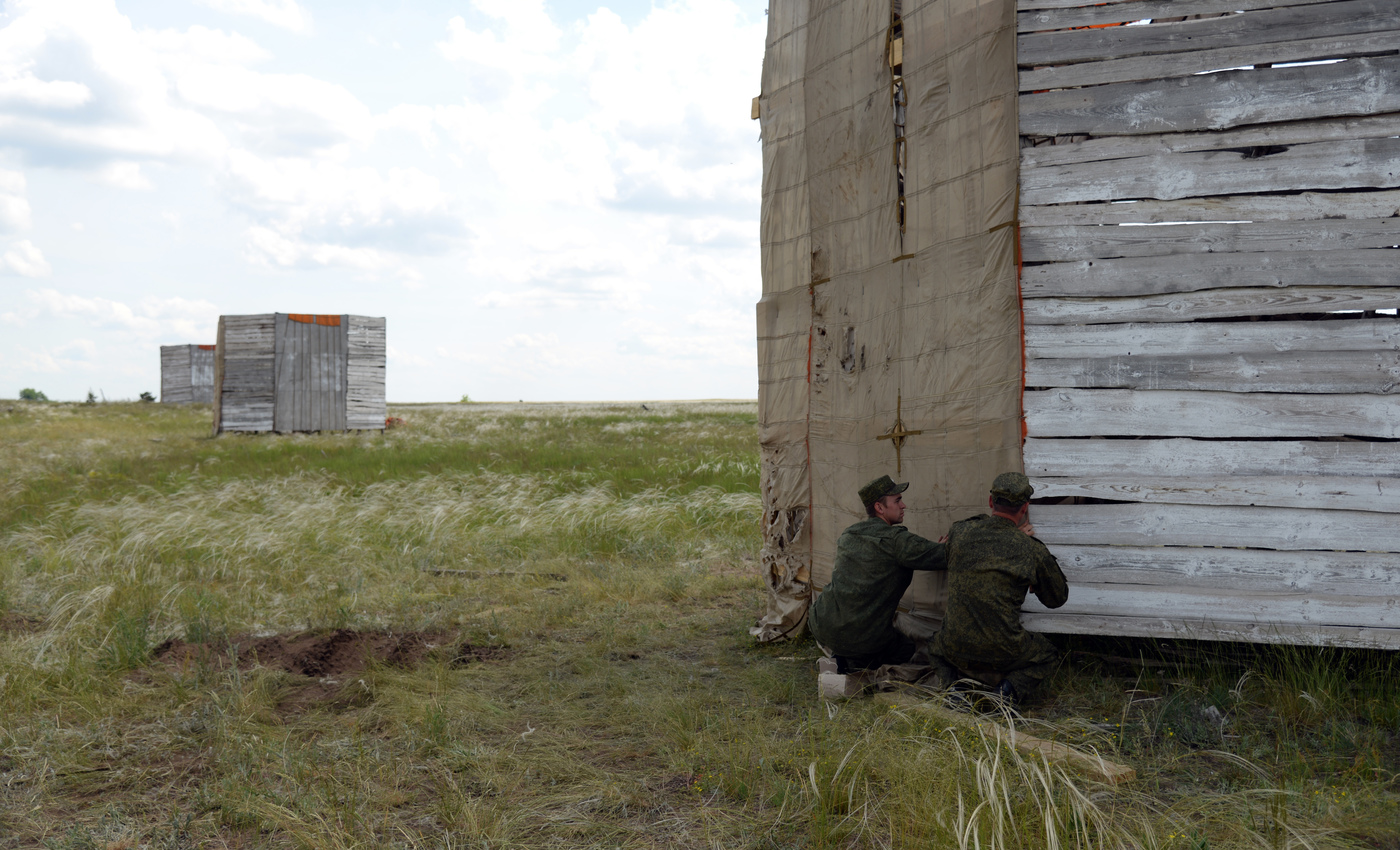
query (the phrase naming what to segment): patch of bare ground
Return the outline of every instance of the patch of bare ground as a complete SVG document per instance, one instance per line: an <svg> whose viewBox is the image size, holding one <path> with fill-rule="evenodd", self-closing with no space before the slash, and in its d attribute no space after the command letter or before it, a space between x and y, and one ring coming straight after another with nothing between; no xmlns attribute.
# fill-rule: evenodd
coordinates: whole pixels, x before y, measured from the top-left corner
<svg viewBox="0 0 1400 850"><path fill-rule="evenodd" d="M0 613L0 634L8 633L21 634L26 634L39 631L42 625L42 621L36 618L29 617L13 612Z"/></svg>
<svg viewBox="0 0 1400 850"><path fill-rule="evenodd" d="M428 660L445 660L455 666L508 659L510 651L502 647L478 646L460 640L454 632L389 632L340 629L327 632L306 632L265 636L239 635L230 639L198 644L177 639L166 640L153 651L154 662L172 670L188 670L199 665L221 671L235 665L243 671L257 667L285 672L295 677L277 706L282 714L298 714L314 709L342 712L363 706L369 701L369 692L356 676L375 663L409 670Z"/></svg>
<svg viewBox="0 0 1400 850"><path fill-rule="evenodd" d="M244 635L209 643L192 643L177 639L167 640L153 651L154 659L169 667L182 667L196 662L222 669L235 662L241 670L257 666L315 678L343 676L364 671L372 662L410 669L430 658L445 658L455 665L464 665L476 661L495 661L507 658L509 651L502 647L478 646L459 641L452 632L414 632L394 633L340 629L328 632L307 632L256 637Z"/></svg>

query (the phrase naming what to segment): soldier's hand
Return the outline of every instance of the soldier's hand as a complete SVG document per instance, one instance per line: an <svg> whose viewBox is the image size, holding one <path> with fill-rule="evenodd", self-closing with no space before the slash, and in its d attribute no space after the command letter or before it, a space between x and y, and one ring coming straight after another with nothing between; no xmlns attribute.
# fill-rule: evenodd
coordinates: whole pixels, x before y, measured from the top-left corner
<svg viewBox="0 0 1400 850"><path fill-rule="evenodd" d="M1028 536L1034 536L1035 532L1035 529L1028 518L1018 526L1018 529Z"/></svg>

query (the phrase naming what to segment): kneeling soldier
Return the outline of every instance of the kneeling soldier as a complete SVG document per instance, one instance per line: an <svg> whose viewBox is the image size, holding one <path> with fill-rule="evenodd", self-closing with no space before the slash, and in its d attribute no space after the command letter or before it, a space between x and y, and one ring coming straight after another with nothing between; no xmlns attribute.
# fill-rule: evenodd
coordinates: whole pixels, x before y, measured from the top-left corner
<svg viewBox="0 0 1400 850"><path fill-rule="evenodd" d="M966 676L998 688L998 693L1010 702L1026 698L1052 670L1059 654L1047 638L1022 627L1020 609L1029 590L1048 608L1061 607L1068 599L1068 584L1055 558L1035 536L1027 515L1033 488L1025 474L1007 471L994 480L989 501L992 515L982 514L954 524L947 535L948 602L944 624L931 643L931 655L944 676L955 678Z"/></svg>
<svg viewBox="0 0 1400 850"><path fill-rule="evenodd" d="M816 640L835 656L839 672L878 668L885 664L901 664L910 660L917 645L892 627L897 605L911 581L915 570L946 570L945 546L910 532L901 524L906 510L901 495L909 484L897 484L887 475L874 480L858 491L869 518L850 526L840 535L831 579L810 609L808 624Z"/></svg>

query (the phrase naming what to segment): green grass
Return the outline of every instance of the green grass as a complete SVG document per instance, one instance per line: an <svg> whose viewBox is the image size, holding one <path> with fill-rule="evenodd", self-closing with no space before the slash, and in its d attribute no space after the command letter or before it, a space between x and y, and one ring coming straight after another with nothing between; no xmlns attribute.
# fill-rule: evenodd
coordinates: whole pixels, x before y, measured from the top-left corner
<svg viewBox="0 0 1400 850"><path fill-rule="evenodd" d="M703 847L1387 847L1399 842L1400 676L1393 653L1081 639L1023 720L1033 732L1134 766L1139 781L1114 790L1019 753L936 714L861 699L838 705L817 700L810 642L755 647L745 631L760 612L756 421L753 404L414 406L392 409L408 423L382 435L208 436L208 409L136 405L0 404L0 848ZM484 650L488 660L467 663L442 650L409 667L372 660L363 670L323 681L223 659L256 635L335 629L435 633ZM154 653L171 638L214 648L177 663Z"/></svg>

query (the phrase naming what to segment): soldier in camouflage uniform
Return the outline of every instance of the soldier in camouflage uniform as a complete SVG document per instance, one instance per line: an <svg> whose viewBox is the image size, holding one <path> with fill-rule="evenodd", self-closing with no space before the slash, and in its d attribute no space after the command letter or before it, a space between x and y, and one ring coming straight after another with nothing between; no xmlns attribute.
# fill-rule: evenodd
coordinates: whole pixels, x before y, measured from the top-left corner
<svg viewBox="0 0 1400 850"><path fill-rule="evenodd" d="M809 610L808 625L817 641L835 656L840 673L908 662L916 649L915 644L892 627L897 605L909 585L915 570L946 570L945 546L910 532L901 524L905 510L901 494L909 483L897 484L887 475L874 480L858 491L869 517L847 528L838 539L832 577Z"/></svg>
<svg viewBox="0 0 1400 850"><path fill-rule="evenodd" d="M1047 638L1022 628L1019 611L1029 590L1048 608L1061 607L1068 599L1068 584L1054 556L1033 534L1028 518L1029 501L1034 489L1025 475L1009 471L995 478L989 499L992 515L982 514L954 524L947 535L948 603L943 625L932 641L930 655L943 676L954 679L966 676L997 687L999 695L1011 702L1027 697L1052 670L1059 654Z"/></svg>

